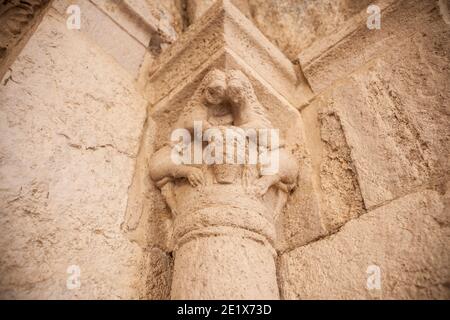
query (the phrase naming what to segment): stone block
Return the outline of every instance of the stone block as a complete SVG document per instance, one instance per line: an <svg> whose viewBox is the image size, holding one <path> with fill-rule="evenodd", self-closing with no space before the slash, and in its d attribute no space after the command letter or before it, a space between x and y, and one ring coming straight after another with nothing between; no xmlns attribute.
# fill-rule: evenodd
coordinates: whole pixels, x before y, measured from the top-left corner
<svg viewBox="0 0 450 320"><path fill-rule="evenodd" d="M155 104L167 95L198 69L208 62L213 56L220 55L224 52L226 56L238 56L244 64L251 68L291 104L295 107L302 107L310 98L311 92L307 83L298 77L295 67L276 47L267 40L237 8L227 0L221 0L216 2L200 20L182 35L176 43L154 61L154 66L149 72L148 97L151 102Z"/></svg>
<svg viewBox="0 0 450 320"><path fill-rule="evenodd" d="M446 101L450 99L447 83L449 71L448 47L449 32L438 11L432 10L428 16L427 27L384 52L356 72L344 78L315 99L302 113L303 117L309 117L310 121L306 123L310 148L316 172L322 170L320 181L323 190L328 189L323 185L328 176L333 178L326 183L336 184L330 190L345 189L343 180L339 178L337 168L324 161L331 161L342 168L342 173L349 177L348 186L355 185L354 197L361 193L363 206L357 201L353 209L360 207L371 209L440 179L445 179L449 172L449 152L450 138L448 109ZM320 126L320 136L314 133L314 126ZM345 160L335 155L346 153ZM336 127L330 131L327 127L332 124ZM332 197L325 197L323 201L331 201ZM336 141L338 133L342 142ZM322 149L313 147L322 144Z"/></svg>
<svg viewBox="0 0 450 320"><path fill-rule="evenodd" d="M108 14L110 9L104 11L92 2L83 0L72 1L64 0L57 0L52 5L61 15L65 20L70 16L65 12L70 5L79 5L81 12L81 21L80 30L68 30L74 33L80 32L103 50L110 55L128 72L135 78L137 78L148 46L150 37L147 30L143 30L130 21L130 17L124 17L124 14L115 13L112 17ZM112 4L107 5L103 2L106 8L110 8ZM105 34L105 30L108 30L108 34Z"/></svg>
<svg viewBox="0 0 450 320"><path fill-rule="evenodd" d="M138 296L135 284L138 262L143 249L130 242L120 229L127 203L127 190L131 182L142 129L146 114L146 102L135 89L132 78L101 50L89 42L82 34L68 30L64 22L56 12L50 11L13 65L10 78L4 80L0 90L1 165L0 170L0 234L0 294L1 298L64 299L134 298ZM71 275L66 271L72 264L80 267L80 289L69 290L66 284Z"/></svg>
<svg viewBox="0 0 450 320"><path fill-rule="evenodd" d="M449 269L450 257L448 249L449 234L449 189L444 196L433 190L425 190L403 197L347 223L338 233L284 254L281 258L279 274L281 274L280 284L282 296L286 299L448 299L450 295L449 284L450 276ZM374 267L379 267L381 283L380 289L376 288Z"/></svg>
<svg viewBox="0 0 450 320"><path fill-rule="evenodd" d="M139 265L139 273L140 279L138 287L140 288L140 292L139 299L146 300L170 300L170 292L172 276L173 262L172 256L158 248L149 248L144 253Z"/></svg>
<svg viewBox="0 0 450 320"><path fill-rule="evenodd" d="M328 0L314 1L306 0L302 1L294 0L248 0L248 4L254 24L271 41L292 61L297 59L298 54L319 42L322 38L339 32L353 16L366 9L374 1L362 0L357 1L339 0Z"/></svg>
<svg viewBox="0 0 450 320"><path fill-rule="evenodd" d="M432 16L437 21L443 22L438 13L436 1L430 0L423 1L409 0L395 1L389 0L375 2L381 10L381 29L370 29L366 26L369 15L364 7L362 11L344 24L337 32L317 41L299 54L300 65L313 91L319 93L327 88L334 82L352 73L374 58L383 53L389 48L396 46L416 33L421 32Z"/></svg>

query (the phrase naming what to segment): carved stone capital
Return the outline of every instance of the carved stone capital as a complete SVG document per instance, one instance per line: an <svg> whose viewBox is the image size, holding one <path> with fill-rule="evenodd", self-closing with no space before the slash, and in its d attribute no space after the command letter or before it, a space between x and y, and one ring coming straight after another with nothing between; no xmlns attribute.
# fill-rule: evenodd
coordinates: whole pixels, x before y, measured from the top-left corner
<svg viewBox="0 0 450 320"><path fill-rule="evenodd" d="M227 0L220 0L195 24L159 57L149 72L147 91L153 105L150 112L151 122L156 124L154 152L149 161L149 175L161 192L172 214L175 263L171 298L198 299L278 299L275 263L279 220L291 191L297 184L299 159L296 153L302 133L301 120L297 108L309 100L310 88L297 74L293 64L273 45ZM236 137L236 147L242 146L242 162L205 162L205 155L230 157L225 140L227 133ZM189 137L188 141L172 141L174 130L185 130ZM185 162L185 154L200 154L200 161ZM256 148L257 159L271 159L254 163L250 161L252 147ZM262 139L261 132L277 132L274 136ZM268 173L270 167L276 163L276 171ZM240 156L232 149L232 158ZM259 137L252 141L252 131ZM174 155L183 160L174 162Z"/></svg>

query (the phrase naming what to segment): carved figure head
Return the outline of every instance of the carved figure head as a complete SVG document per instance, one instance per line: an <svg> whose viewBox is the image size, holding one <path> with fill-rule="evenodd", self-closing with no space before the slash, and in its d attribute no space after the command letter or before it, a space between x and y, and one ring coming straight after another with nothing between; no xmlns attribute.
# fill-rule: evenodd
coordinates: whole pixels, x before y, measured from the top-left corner
<svg viewBox="0 0 450 320"><path fill-rule="evenodd" d="M250 99L255 101L256 97L252 85L250 81L244 74L244 73L239 70L230 70L228 72L227 83L228 81L227 95L231 103L235 105L241 105L245 103Z"/></svg>
<svg viewBox="0 0 450 320"><path fill-rule="evenodd" d="M207 103L213 105L217 105L223 102L225 98L226 90L226 74L222 71L214 69L208 73L205 77L203 81L205 85L203 92L204 97Z"/></svg>
<svg viewBox="0 0 450 320"><path fill-rule="evenodd" d="M252 85L247 76L241 70L231 70L227 72L227 96L232 106L237 110L245 110L249 111L250 119L243 119L246 123L250 122L256 128L272 128L272 125L263 106L259 101ZM235 123L235 125L241 126L246 124L244 123Z"/></svg>

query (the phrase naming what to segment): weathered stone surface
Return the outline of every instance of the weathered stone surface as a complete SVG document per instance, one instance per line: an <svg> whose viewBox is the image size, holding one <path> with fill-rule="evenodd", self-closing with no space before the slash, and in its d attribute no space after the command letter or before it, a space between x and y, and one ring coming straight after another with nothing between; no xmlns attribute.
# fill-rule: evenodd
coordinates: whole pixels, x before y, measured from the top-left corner
<svg viewBox="0 0 450 320"><path fill-rule="evenodd" d="M295 142L291 141L295 155L298 160L299 166L299 171L298 186L291 195L287 203L285 211L281 215L277 232L279 236L277 250L281 252L306 244L322 236L327 233L324 225L323 216L320 206L320 188L315 178L312 157L314 154L308 143L308 137L311 133L306 123L310 120L301 116L296 118L297 127L291 131L290 136Z"/></svg>
<svg viewBox="0 0 450 320"><path fill-rule="evenodd" d="M50 0L35 0L25 1L13 0L11 1L3 1L0 5L0 80L4 76L10 66L14 61L22 48L23 48L32 32L38 25L48 6Z"/></svg>
<svg viewBox="0 0 450 320"><path fill-rule="evenodd" d="M180 297L205 298L278 298L277 274L283 298L449 298L449 212L450 142L449 88L450 42L448 0L311 1L275 0L176 0L57 0L35 35L1 83L0 100L0 298L120 298L165 299ZM279 128L299 170L297 187L280 200L285 207L273 222L259 217L271 217L278 190L273 188L264 196L265 210L242 185L213 182L207 190L193 190L187 181L177 181L176 200L183 202L177 221L171 209L175 207L149 178L153 157L165 144L183 109L206 75L213 69L238 72L250 82L262 110L275 128ZM81 32L66 29L67 7L71 3L81 5ZM368 4L378 4L382 10L381 30L369 30L366 25ZM381 267L382 290L367 290L367 268L373 264ZM69 290L66 285L69 265L80 266L81 289ZM138 90L144 92L152 104L148 105ZM210 207L211 202L225 204ZM19 52L22 45L11 48Z"/></svg>
<svg viewBox="0 0 450 320"><path fill-rule="evenodd" d="M339 116L346 139L349 146L366 207L371 208L411 191L421 185L428 183L436 177L448 174L449 169L448 165L450 137L448 106L450 95L448 88L449 70L450 34L441 21L428 21L428 28L406 40L397 47L385 53L359 72L352 75L348 80L333 88L325 97L325 104L331 105Z"/></svg>
<svg viewBox="0 0 450 320"><path fill-rule="evenodd" d="M176 252L173 276L174 280L172 288L172 299L223 299L227 300L242 299L250 300L257 299L271 300L279 298L278 286L275 275L276 273L273 253L268 250L266 246L251 239L234 237L215 236L213 237L199 237L185 244Z"/></svg>
<svg viewBox="0 0 450 320"><path fill-rule="evenodd" d="M308 0L248 0L252 17L255 24L265 35L270 40L282 50L291 60L295 60L298 54L321 38L334 33L340 29L349 18L363 10L373 1L331 0L320 1Z"/></svg>
<svg viewBox="0 0 450 320"><path fill-rule="evenodd" d="M193 24L199 19L200 19L203 14L214 4L215 0L187 0L186 5L187 16L189 25Z"/></svg>
<svg viewBox="0 0 450 320"><path fill-rule="evenodd" d="M320 111L319 117L322 145L322 151L323 157L320 165L321 207L321 217L325 227L328 232L334 231L348 221L364 213L364 206L355 168L352 161L349 148L338 115L333 110L325 109Z"/></svg>
<svg viewBox="0 0 450 320"><path fill-rule="evenodd" d="M425 29L429 31L438 29L444 32L448 28L439 14L438 2L433 0L420 1L412 0L395 1L391 0L383 0L377 2L381 11L380 29L368 29L366 24L368 15L365 8L360 14L356 15L350 20L337 32L316 42L308 48L299 54L299 60L303 71L314 92L318 93L327 88L334 82L357 70L363 65L393 47L397 47L401 43L420 33ZM433 22L434 28L430 27L429 22Z"/></svg>
<svg viewBox="0 0 450 320"><path fill-rule="evenodd" d="M172 279L173 259L168 253L158 248L150 248L145 251L142 259L139 265L139 272L141 285L137 285L140 290L139 295L139 299L152 300L166 300L170 299L170 291Z"/></svg>
<svg viewBox="0 0 450 320"><path fill-rule="evenodd" d="M123 0L119 1L115 0L106 1L100 0L92 0L95 5L130 34L134 38L138 40L144 47L148 47L152 41L155 45L155 37L159 39L157 41L166 46L174 41L177 37L177 33L174 28L174 20L170 12L158 2L151 2L139 0Z"/></svg>
<svg viewBox="0 0 450 320"><path fill-rule="evenodd" d="M78 33L68 30L56 12L51 10L12 67L12 74L4 80L0 89L0 129L1 133L0 200L1 207L0 224L0 294L2 298L137 298L137 270L141 249L126 238L120 230L127 202L127 189L131 181L145 115L146 101L134 90L132 79L109 57ZM66 271L70 265L79 265L81 273L81 288L73 290L67 289L66 282L69 276Z"/></svg>
<svg viewBox="0 0 450 320"><path fill-rule="evenodd" d="M154 8L155 15L157 15L156 12L158 12L166 18L167 16L171 25L178 35L185 31L188 26L186 17L185 0L146 0L152 8Z"/></svg>
<svg viewBox="0 0 450 320"><path fill-rule="evenodd" d="M352 34L352 41L346 39L322 55L312 63L323 71L308 80L325 86L328 79L340 79L335 85L319 96L307 107L302 110L308 147L312 159L313 182L318 188L319 206L308 227L304 229L301 223L295 224L298 234L305 230L311 233L310 242L340 230L348 230L345 224L350 221L350 225L363 220L364 216L357 218L369 210L382 206L388 210L390 202L427 185L433 185L448 180L449 164L449 125L448 108L449 92L448 29L433 2L404 2L393 7L385 20L384 28L392 28L377 36L386 36L386 41L391 41L389 34L395 34L398 39L390 44L388 50L385 42L372 39L375 46L365 45ZM342 278L330 277L329 284L335 289L330 293L318 283L332 272L331 267L314 278L317 283L309 288L306 279L316 273L312 255L300 261L311 266L311 273L306 274L303 282L281 270L280 273L294 290L287 295L292 298L322 298L425 297L429 298L445 296L445 280L440 289L433 288L433 283L424 284L420 294L405 286L387 295L360 293L355 288L355 280L343 276L356 272L353 267L342 272L344 257L337 258L334 267ZM448 272L448 260L446 267L434 266L433 258L439 256L441 241L430 240L429 247L431 251L427 272ZM417 17L412 28L420 28L420 32L408 31L409 24L400 25L402 20L412 16ZM352 70L345 61L358 62L358 71L345 78ZM347 231L347 243L353 245L352 237L357 237L355 228ZM411 271L409 277L427 277L427 273ZM373 228L383 228L383 222L373 222ZM399 260L407 259L400 250L397 254ZM367 62L371 53L373 60L362 68L361 63ZM325 44L320 41L315 44L316 50ZM405 266L412 266L414 262L404 261ZM360 248L371 247L364 242ZM304 248L311 248L316 244L312 243ZM424 231L436 235L437 231ZM313 51L303 51L305 56ZM318 245L329 240L319 240ZM365 279L357 285L365 285ZM313 74L306 71L307 78ZM423 212L433 211L427 207ZM364 266L362 277L366 277ZM329 53L330 65L326 59ZM355 57L354 52L362 55ZM302 292L302 286L308 287ZM330 251L340 249L333 247Z"/></svg>
<svg viewBox="0 0 450 320"><path fill-rule="evenodd" d="M163 197L149 177L149 163L154 151L158 136L157 134L158 128L155 122L149 117L146 122L143 131L139 150L135 164L135 172L130 186L128 190L128 199L126 212L124 221L121 227L129 239L137 243L148 252L156 248L167 254L173 250L171 245L172 221L170 211L165 202Z"/></svg>
<svg viewBox="0 0 450 320"><path fill-rule="evenodd" d="M359 218L348 223L337 234L282 255L280 268L282 297L288 299L448 299L450 295L449 285L450 277L449 267L450 263L450 255L448 249L450 239L449 190L447 184L447 192L444 197L435 191L426 190L400 198ZM381 270L381 290L368 290L366 285L368 277L367 268L373 265L379 266Z"/></svg>
<svg viewBox="0 0 450 320"><path fill-rule="evenodd" d="M283 251L300 244L304 244L323 234L324 230L320 222L316 187L312 185L310 156L305 142L308 131L304 128L300 114L267 83L257 72L240 61L235 54L211 58L201 69L192 74L178 87L153 107L150 113L154 123L159 124L155 134L155 148L159 148L167 142L171 132L171 128L177 120L185 105L186 101L207 71L214 67L219 68L234 68L242 70L251 80L259 100L267 113L275 128L280 130L281 137L286 138L286 144L292 149L300 168L299 186L289 199L286 209L277 222L277 229L278 239L276 245L277 250ZM145 165L138 165L139 170L149 170ZM156 216L163 212L159 209L155 209ZM161 208L158 200L156 208Z"/></svg>
<svg viewBox="0 0 450 320"><path fill-rule="evenodd" d="M179 38L177 42L156 59L149 73L148 98L154 105L189 78L203 65L209 64L209 61L224 55L226 59L237 59L252 69L270 86L281 95L295 107L301 107L311 98L311 91L305 80L299 76L293 64L254 27L248 19L228 0L221 0L216 2L201 19Z"/></svg>
<svg viewBox="0 0 450 320"><path fill-rule="evenodd" d="M293 0L232 0L233 4L245 15L251 20L260 31L288 57L292 60L296 60L299 53L310 46L316 41L339 30L350 19L355 15L366 9L371 2L366 0L362 1L343 0L335 1L328 0L324 1L319 1L303 0L299 1ZM188 0L187 5L188 24L193 24L214 4L215 0Z"/></svg>
<svg viewBox="0 0 450 320"><path fill-rule="evenodd" d="M187 0L186 11L187 11L188 25L193 24L200 19L203 14L213 5L216 0ZM231 0L234 5L245 15L249 18L251 17L250 9L249 5L248 0Z"/></svg>
<svg viewBox="0 0 450 320"><path fill-rule="evenodd" d="M147 31L140 30L134 25L136 35L131 37L133 30L128 31L122 27L105 12L91 1L79 0L74 1L62 0L56 0L52 5L66 20L69 16L66 12L67 8L72 4L79 5L81 12L81 21L79 33L80 31L94 43L111 56L128 72L134 77L137 77L147 49L142 43L146 40L141 38L149 37ZM126 19L116 13L115 19L122 21ZM108 33L114 36L106 36L105 29ZM73 32L78 32L78 30L70 30ZM132 28L128 24L126 28Z"/></svg>

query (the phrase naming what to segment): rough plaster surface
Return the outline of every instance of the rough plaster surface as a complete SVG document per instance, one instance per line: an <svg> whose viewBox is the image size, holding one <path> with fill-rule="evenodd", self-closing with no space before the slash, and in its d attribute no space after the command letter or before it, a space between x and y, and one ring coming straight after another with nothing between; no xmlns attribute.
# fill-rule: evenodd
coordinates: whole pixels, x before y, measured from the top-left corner
<svg viewBox="0 0 450 320"><path fill-rule="evenodd" d="M78 33L68 30L56 12L50 11L12 67L12 74L3 81L0 90L0 134L1 138L0 195L1 199L0 232L0 297L5 298L136 298L137 267L141 254L140 248L126 239L120 230L127 202L127 189L131 181L145 115L146 101L135 91L132 80L112 59ZM66 284L69 275L65 272L70 265L79 265L81 272L81 288L68 291Z"/></svg>

